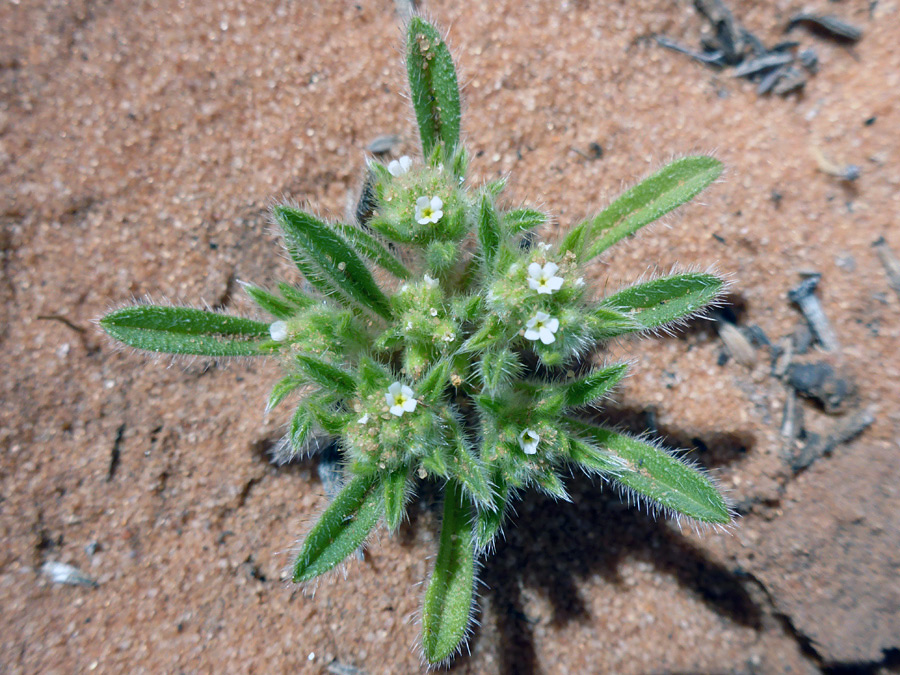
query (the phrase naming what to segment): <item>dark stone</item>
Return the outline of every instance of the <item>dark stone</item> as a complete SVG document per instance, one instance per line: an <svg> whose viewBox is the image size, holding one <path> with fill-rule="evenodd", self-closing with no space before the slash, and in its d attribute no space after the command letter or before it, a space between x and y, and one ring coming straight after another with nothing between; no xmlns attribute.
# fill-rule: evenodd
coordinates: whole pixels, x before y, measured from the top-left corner
<svg viewBox="0 0 900 675"><path fill-rule="evenodd" d="M801 395L820 404L826 413L836 413L847 407L847 403L854 398L856 387L852 380L839 374L831 365L823 361L801 364L795 363L790 365L787 372L787 383Z"/></svg>

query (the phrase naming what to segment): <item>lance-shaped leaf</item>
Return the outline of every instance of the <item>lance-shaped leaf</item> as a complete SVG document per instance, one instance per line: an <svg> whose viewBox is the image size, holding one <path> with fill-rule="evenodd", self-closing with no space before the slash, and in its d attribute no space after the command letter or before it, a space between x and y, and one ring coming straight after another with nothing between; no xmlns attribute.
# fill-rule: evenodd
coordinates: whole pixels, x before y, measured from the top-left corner
<svg viewBox="0 0 900 675"><path fill-rule="evenodd" d="M450 468L454 477L462 484L472 501L481 508L493 509L493 493L484 466L469 450L460 439L451 460Z"/></svg>
<svg viewBox="0 0 900 675"><path fill-rule="evenodd" d="M667 452L653 445L607 429L591 425L575 420L567 420L570 431L584 439L590 444L604 449L622 460L624 468L615 475L614 480L623 486L667 509L703 522L725 524L731 521L731 516L725 500L705 475Z"/></svg>
<svg viewBox="0 0 900 675"><path fill-rule="evenodd" d="M492 549L494 540L502 525L509 498L509 489L498 470L493 476L493 491L494 491L492 508L485 509L479 508L476 513L474 528L474 543L477 550L483 552Z"/></svg>
<svg viewBox="0 0 900 675"><path fill-rule="evenodd" d="M445 492L443 518L439 549L434 570L425 596L422 619L422 640L425 656L430 663L435 664L444 661L453 655L465 637L470 619L474 590L474 566L475 562L470 507L461 487L452 479L447 485Z"/></svg>
<svg viewBox="0 0 900 675"><path fill-rule="evenodd" d="M500 178L489 182L484 185L484 190L495 198L499 197L502 192L506 189L508 181L508 177L504 176Z"/></svg>
<svg viewBox="0 0 900 675"><path fill-rule="evenodd" d="M424 157L431 156L436 146L442 143L445 156L449 157L459 143L460 121L460 101L456 73L449 50L437 30L419 16L413 16L408 25L406 58L411 97L421 137Z"/></svg>
<svg viewBox="0 0 900 675"><path fill-rule="evenodd" d="M584 377L573 381L564 385L565 406L569 408L590 405L607 394L624 376L627 371L627 364L622 363L595 370Z"/></svg>
<svg viewBox="0 0 900 675"><path fill-rule="evenodd" d="M548 467L533 472L530 477L536 485L547 494L553 498L565 501L571 501L564 484L562 480L553 468Z"/></svg>
<svg viewBox="0 0 900 675"><path fill-rule="evenodd" d="M287 396L307 382L304 378L299 377L295 375L288 375L280 380L273 388L269 397L266 408L267 412L272 410L280 404Z"/></svg>
<svg viewBox="0 0 900 675"><path fill-rule="evenodd" d="M310 283L326 294L336 292L344 301L349 298L385 318L390 318L391 314L388 300L375 282L370 271L345 240L327 224L308 214L284 205L273 208L273 214L283 230L287 247L297 266Z"/></svg>
<svg viewBox="0 0 900 675"><path fill-rule="evenodd" d="M493 265L501 240L501 230L498 217L491 198L487 193L483 193L480 198L477 211L477 220L478 228L477 233L485 268L489 272L493 269Z"/></svg>
<svg viewBox="0 0 900 675"><path fill-rule="evenodd" d="M438 401L447 385L448 385L452 363L449 359L441 359L435 363L421 379L416 388L420 396L429 403L434 403Z"/></svg>
<svg viewBox="0 0 900 675"><path fill-rule="evenodd" d="M312 416L318 426L324 431L329 434L337 436L343 435L350 417L348 414L339 412L330 404L310 398L306 400L304 404Z"/></svg>
<svg viewBox="0 0 900 675"><path fill-rule="evenodd" d="M279 319L286 319L290 318L296 314L299 308L294 304L250 283L242 282L243 289L260 308Z"/></svg>
<svg viewBox="0 0 900 675"><path fill-rule="evenodd" d="M469 158L468 152L464 145L457 145L456 149L451 158L450 167L453 174L461 183L464 180L467 173Z"/></svg>
<svg viewBox="0 0 900 675"><path fill-rule="evenodd" d="M340 224L335 227L338 231L351 245L357 252L372 262L400 279L407 279L411 275L408 269L377 239L356 226Z"/></svg>
<svg viewBox="0 0 900 675"><path fill-rule="evenodd" d="M315 304L315 301L293 285L281 281L278 285L278 289L284 299L294 305L300 310Z"/></svg>
<svg viewBox="0 0 900 675"><path fill-rule="evenodd" d="M576 438L569 438L568 456L574 462L578 464L588 472L598 474L607 478L619 475L627 466L626 462L616 455Z"/></svg>
<svg viewBox="0 0 900 675"><path fill-rule="evenodd" d="M153 352L188 355L202 355L218 357L256 355L265 352L264 345L271 345L268 324L240 317L228 316L193 308L144 305L138 305L111 312L100 320L101 327L112 337L132 347Z"/></svg>
<svg viewBox="0 0 900 675"><path fill-rule="evenodd" d="M595 257L623 238L628 236L693 198L721 175L722 165L718 160L707 156L693 156L676 160L631 189L616 200L606 209L592 219L584 222L573 228L562 241L561 250L572 250L581 262L585 262Z"/></svg>
<svg viewBox="0 0 900 675"><path fill-rule="evenodd" d="M548 216L540 211L528 208L519 208L507 212L503 214L502 221L505 229L510 236L542 226L548 221Z"/></svg>
<svg viewBox="0 0 900 675"><path fill-rule="evenodd" d="M477 367L477 372L481 380L485 392L492 395L509 385L512 381L520 376L524 368L518 356L514 351L507 349L485 351Z"/></svg>
<svg viewBox="0 0 900 675"><path fill-rule="evenodd" d="M392 531L398 527L405 512L409 471L406 465L396 470L385 474L383 478L385 521L388 527Z"/></svg>
<svg viewBox="0 0 900 675"><path fill-rule="evenodd" d="M381 515L383 509L382 494L375 475L355 477L348 483L322 515L317 523L306 537L293 569L293 582L302 582L313 578L333 568L362 545Z"/></svg>
<svg viewBox="0 0 900 675"><path fill-rule="evenodd" d="M602 306L593 308L587 318L587 324L591 337L595 340L606 340L645 329L642 325L633 319L628 314Z"/></svg>
<svg viewBox="0 0 900 675"><path fill-rule="evenodd" d="M298 455L306 451L310 438L310 434L313 424L313 416L305 406L301 404L296 410L291 420L289 431L289 437L293 452L292 456Z"/></svg>
<svg viewBox="0 0 900 675"><path fill-rule="evenodd" d="M716 300L725 283L721 279L711 274L701 273L687 273L657 279L629 287L603 300L599 306L624 314L642 329L650 329L660 327L690 316Z"/></svg>
<svg viewBox="0 0 900 675"><path fill-rule="evenodd" d="M508 332L507 328L501 320L493 313L484 318L484 325L472 334L460 347L460 351L466 353L477 352L500 342L504 339L504 333Z"/></svg>
<svg viewBox="0 0 900 675"><path fill-rule="evenodd" d="M295 357L297 364L308 378L326 390L344 396L351 396L356 390L356 383L351 375L319 359L302 354Z"/></svg>

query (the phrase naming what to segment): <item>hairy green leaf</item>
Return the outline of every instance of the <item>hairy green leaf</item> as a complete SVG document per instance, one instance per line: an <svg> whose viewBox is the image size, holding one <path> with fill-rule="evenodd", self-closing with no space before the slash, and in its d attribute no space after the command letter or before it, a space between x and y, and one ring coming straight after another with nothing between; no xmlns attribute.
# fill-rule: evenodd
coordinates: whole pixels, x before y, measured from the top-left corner
<svg viewBox="0 0 900 675"><path fill-rule="evenodd" d="M532 479L539 488L547 494L555 499L570 501L568 493L563 482L554 469L548 467L544 469L536 471L532 474Z"/></svg>
<svg viewBox="0 0 900 675"><path fill-rule="evenodd" d="M469 163L469 155L464 145L458 144L451 158L450 167L453 174L455 176L461 181L465 178Z"/></svg>
<svg viewBox="0 0 900 675"><path fill-rule="evenodd" d="M477 218L478 228L477 233L485 268L489 273L493 268L493 263L498 251L502 235L498 218L491 197L485 192L480 198L477 211Z"/></svg>
<svg viewBox="0 0 900 675"><path fill-rule="evenodd" d="M361 229L351 225L340 224L335 227L338 231L351 245L357 252L372 262L400 279L409 279L410 271L377 239Z"/></svg>
<svg viewBox="0 0 900 675"><path fill-rule="evenodd" d="M153 352L187 355L202 355L218 357L257 355L266 351L263 346L271 343L268 324L240 317L228 316L192 308L146 305L139 305L110 312L100 320L101 327L112 337L132 347Z"/></svg>
<svg viewBox="0 0 900 675"><path fill-rule="evenodd" d="M477 352L501 342L504 335L507 331L507 328L501 320L494 314L490 314L485 318L483 326L473 333L463 344L460 348L460 352Z"/></svg>
<svg viewBox="0 0 900 675"><path fill-rule="evenodd" d="M580 465L589 472L608 477L618 476L626 466L625 462L617 456L581 440L576 438L569 438L569 445L568 456L574 462Z"/></svg>
<svg viewBox="0 0 900 675"><path fill-rule="evenodd" d="M508 385L516 378L520 376L524 368L518 356L514 351L505 348L497 350L486 351L477 365L477 371L486 393L493 395Z"/></svg>
<svg viewBox="0 0 900 675"><path fill-rule="evenodd" d="M409 22L407 34L407 69L412 101L421 137L424 157L431 156L436 146L442 143L445 156L450 157L459 141L461 109L456 73L449 50L437 30L420 17L414 15Z"/></svg>
<svg viewBox="0 0 900 675"><path fill-rule="evenodd" d="M510 236L542 226L548 221L548 217L545 213L529 208L521 208L511 210L503 214L502 219L505 230Z"/></svg>
<svg viewBox="0 0 900 675"><path fill-rule="evenodd" d="M439 663L451 657L465 637L471 614L474 591L474 569L475 559L472 535L471 509L460 485L451 479L445 488L444 509L439 549L434 570L425 596L422 618L422 641L426 659L433 664Z"/></svg>
<svg viewBox="0 0 900 675"><path fill-rule="evenodd" d="M399 525L405 512L409 470L406 465L396 470L385 474L383 479L385 514L385 521L389 529L393 532Z"/></svg>
<svg viewBox="0 0 900 675"><path fill-rule="evenodd" d="M602 306L593 308L587 318L587 322L591 337L595 340L601 341L610 339L638 331L643 330L643 326L628 314Z"/></svg>
<svg viewBox="0 0 900 675"><path fill-rule="evenodd" d="M345 240L327 224L306 213L280 204L273 209L274 217L282 227L288 249L298 267L310 283L324 292L337 291L342 299L349 298L386 319L391 317L389 301L377 285L369 270Z"/></svg>
<svg viewBox="0 0 900 675"><path fill-rule="evenodd" d="M279 282L277 286L279 291L285 300L296 306L299 309L303 309L315 304L315 301L293 285L283 282Z"/></svg>
<svg viewBox="0 0 900 675"><path fill-rule="evenodd" d="M474 503L480 507L489 509L493 507L493 493L484 466L470 451L460 439L451 460L451 473L458 480Z"/></svg>
<svg viewBox="0 0 900 675"><path fill-rule="evenodd" d="M297 408L292 417L289 430L289 436L294 455L298 455L304 452L306 449L313 423L313 417L310 412L305 406L301 404Z"/></svg>
<svg viewBox="0 0 900 675"><path fill-rule="evenodd" d="M505 176L489 182L484 185L484 190L495 198L500 196L507 186L508 179Z"/></svg>
<svg viewBox="0 0 900 675"><path fill-rule="evenodd" d="M449 359L441 359L435 363L423 377L417 386L417 393L430 403L437 402L440 398L449 381L450 372L452 364Z"/></svg>
<svg viewBox="0 0 900 675"><path fill-rule="evenodd" d="M308 378L326 390L345 396L351 396L356 390L356 383L351 375L319 359L302 354L295 357L297 364Z"/></svg>
<svg viewBox="0 0 900 675"><path fill-rule="evenodd" d="M568 420L570 430L590 443L606 450L622 460L624 467L614 477L615 481L667 509L703 522L725 524L731 522L731 516L725 500L705 475L667 452L650 444L613 431L574 420Z"/></svg>
<svg viewBox="0 0 900 675"><path fill-rule="evenodd" d="M271 411L276 407L291 393L306 383L306 379L293 375L288 375L275 384L271 392L267 403L266 410Z"/></svg>
<svg viewBox="0 0 900 675"><path fill-rule="evenodd" d="M348 415L335 410L333 406L321 401L309 398L304 403L318 426L324 431L329 434L337 436L343 435L348 421Z"/></svg>
<svg viewBox="0 0 900 675"><path fill-rule="evenodd" d="M375 475L355 477L349 482L322 515L317 523L306 537L293 569L293 582L306 581L332 569L363 544L380 517L383 509L382 495Z"/></svg>
<svg viewBox="0 0 900 675"><path fill-rule="evenodd" d="M564 239L560 250L573 250L581 263L592 259L622 239L690 200L720 176L723 167L718 160L707 156L692 156L676 160L629 190L598 215L572 229Z"/></svg>
<svg viewBox="0 0 900 675"><path fill-rule="evenodd" d="M242 285L244 290L259 307L270 314L279 319L286 319L290 318L296 314L298 309L295 305L261 288L249 283L243 282Z"/></svg>
<svg viewBox="0 0 900 675"><path fill-rule="evenodd" d="M565 406L570 408L589 405L606 395L625 375L628 367L626 363L622 363L595 370L584 377L564 385Z"/></svg>
<svg viewBox="0 0 900 675"><path fill-rule="evenodd" d="M627 315L641 329L653 329L686 318L715 301L723 286L723 281L714 275L703 273L687 273L657 279L629 287L603 300L599 306Z"/></svg>
<svg viewBox="0 0 900 675"><path fill-rule="evenodd" d="M477 551L483 552L492 548L493 542L502 525L510 496L509 489L505 482L500 475L499 471L495 471L493 477L493 503L491 508L479 508L476 513L474 528L474 543Z"/></svg>

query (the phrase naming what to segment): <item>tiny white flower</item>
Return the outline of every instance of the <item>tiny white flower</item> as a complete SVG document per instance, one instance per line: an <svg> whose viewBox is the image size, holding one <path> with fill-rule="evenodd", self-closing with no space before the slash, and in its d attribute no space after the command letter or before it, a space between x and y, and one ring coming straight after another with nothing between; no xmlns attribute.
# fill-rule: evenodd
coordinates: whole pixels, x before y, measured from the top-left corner
<svg viewBox="0 0 900 675"><path fill-rule="evenodd" d="M276 321L269 326L269 332L272 340L279 342L285 341L287 339L288 335L287 325L285 321Z"/></svg>
<svg viewBox="0 0 900 675"><path fill-rule="evenodd" d="M414 412L417 405L414 392L410 387L399 382L395 382L389 388L385 396L387 404L390 408L391 414L400 417L406 412Z"/></svg>
<svg viewBox="0 0 900 675"><path fill-rule="evenodd" d="M415 217L417 222L423 225L431 223L437 223L443 215L443 202L439 197L435 196L431 197L421 196L416 201Z"/></svg>
<svg viewBox="0 0 900 675"><path fill-rule="evenodd" d="M413 325L412 321L408 321L406 325L406 330L408 331L412 331L413 329Z"/></svg>
<svg viewBox="0 0 900 675"><path fill-rule="evenodd" d="M409 289L409 284L405 283L400 287L400 292L407 292Z"/></svg>
<svg viewBox="0 0 900 675"><path fill-rule="evenodd" d="M430 308L429 312L432 317L436 317L438 315L438 311L437 309L432 307L433 308Z"/></svg>
<svg viewBox="0 0 900 675"><path fill-rule="evenodd" d="M585 286L585 282L583 277L578 277L574 282L574 286L579 288Z"/></svg>
<svg viewBox="0 0 900 675"><path fill-rule="evenodd" d="M524 336L526 339L534 341L539 339L545 345L555 342L555 334L559 327L559 320L542 311L538 311L535 316L526 323L526 329Z"/></svg>
<svg viewBox="0 0 900 675"><path fill-rule="evenodd" d="M404 155L399 158L399 160L392 160L388 165L388 171L392 176L397 177L407 173L411 166L412 161L409 156Z"/></svg>
<svg viewBox="0 0 900 675"><path fill-rule="evenodd" d="M550 244L546 242L539 242L537 245L538 250L544 252L551 248Z"/></svg>
<svg viewBox="0 0 900 675"><path fill-rule="evenodd" d="M425 274L424 277L425 286L430 289L436 288L438 285L438 280L429 276L428 274Z"/></svg>
<svg viewBox="0 0 900 675"><path fill-rule="evenodd" d="M364 425L368 423L369 419L369 414L365 413L362 417L357 420L358 424Z"/></svg>
<svg viewBox="0 0 900 675"><path fill-rule="evenodd" d="M554 276L559 268L558 265L552 262L547 262L542 266L536 262L532 262L528 268L528 283L531 289L537 290L539 294L550 294L560 289L564 281L563 277Z"/></svg>
<svg viewBox="0 0 900 675"><path fill-rule="evenodd" d="M519 434L518 441L520 446L525 454L532 455L537 453L537 446L540 440L540 437L537 433L530 429L525 429Z"/></svg>

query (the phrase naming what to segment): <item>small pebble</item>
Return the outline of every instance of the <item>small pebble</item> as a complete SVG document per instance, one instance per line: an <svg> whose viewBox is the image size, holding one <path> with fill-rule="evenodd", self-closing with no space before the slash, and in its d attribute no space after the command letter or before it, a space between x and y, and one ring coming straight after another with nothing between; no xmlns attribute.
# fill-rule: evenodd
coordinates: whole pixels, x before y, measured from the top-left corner
<svg viewBox="0 0 900 675"><path fill-rule="evenodd" d="M52 561L48 561L41 567L41 572L50 579L53 583L69 585L97 587L98 583L86 575L78 569L71 565L59 562Z"/></svg>
<svg viewBox="0 0 900 675"><path fill-rule="evenodd" d="M793 363L787 368L786 381L797 393L822 405L825 412L831 414L841 412L855 398L856 386L850 378L840 375L829 363L822 361L810 363Z"/></svg>

